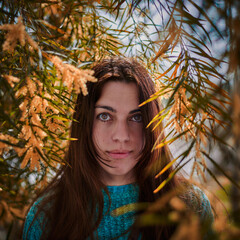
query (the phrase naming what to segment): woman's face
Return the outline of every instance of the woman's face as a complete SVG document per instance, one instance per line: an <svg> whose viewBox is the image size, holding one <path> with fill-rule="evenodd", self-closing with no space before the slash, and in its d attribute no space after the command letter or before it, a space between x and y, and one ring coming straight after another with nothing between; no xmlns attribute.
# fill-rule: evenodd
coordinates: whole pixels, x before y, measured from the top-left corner
<svg viewBox="0 0 240 240"><path fill-rule="evenodd" d="M105 185L123 185L131 183L135 181L134 167L138 161L140 155L144 144L143 125L141 112L138 106L139 104L138 89L135 83L113 82L110 81L104 85L101 95L95 105L95 111L93 125L93 141L99 155L102 160L102 162L98 160L101 167L101 179Z"/></svg>

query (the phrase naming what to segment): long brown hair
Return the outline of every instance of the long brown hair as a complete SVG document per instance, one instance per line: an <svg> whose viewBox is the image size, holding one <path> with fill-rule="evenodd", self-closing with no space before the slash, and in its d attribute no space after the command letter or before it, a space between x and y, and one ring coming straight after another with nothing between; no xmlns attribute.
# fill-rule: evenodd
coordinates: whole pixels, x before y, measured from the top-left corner
<svg viewBox="0 0 240 240"><path fill-rule="evenodd" d="M77 138L76 142L71 140L66 157L67 164L62 167L57 175L41 195L44 195L43 199L40 203L38 213L43 210L46 216L47 222L42 239L79 239L94 238L94 234L102 218L103 212L103 200L102 189L107 187L101 181L99 171L99 165L97 162L98 155L92 139L92 129L95 104L100 97L102 88L107 81L114 81L133 82L138 86L139 92L139 103L146 101L155 92L154 88L154 84L146 69L134 59L130 59L116 57L108 59L105 59L93 66L94 76L98 79L98 83L88 83L88 95L84 96L80 93L77 99L74 116L74 120L71 127L71 138ZM142 113L145 138L145 145L141 155L140 159L135 167L137 183L139 186L139 202L153 202L163 194L175 187L176 183L174 179L165 186L163 190L156 194L152 191L167 177L171 170L166 171L161 177L155 179L155 175L170 161L170 157L166 147L159 150L152 151L153 146L162 130L160 125L153 131L153 125L147 127L148 124L156 114L160 111L158 101L154 100L140 107ZM143 239L158 239L161 235L163 239L167 239L169 232L168 227L138 228L134 226L130 235L130 239L137 239L140 233Z"/></svg>

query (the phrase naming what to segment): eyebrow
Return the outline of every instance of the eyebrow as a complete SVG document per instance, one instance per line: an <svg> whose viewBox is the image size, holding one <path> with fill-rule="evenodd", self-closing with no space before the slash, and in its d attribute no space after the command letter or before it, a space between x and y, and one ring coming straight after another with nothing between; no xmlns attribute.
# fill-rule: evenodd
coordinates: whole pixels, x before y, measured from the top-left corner
<svg viewBox="0 0 240 240"><path fill-rule="evenodd" d="M96 105L95 108L102 108L110 111L116 113L117 111L113 108L109 106L100 105ZM128 113L131 114L138 112L141 112L140 108L139 108L132 110Z"/></svg>

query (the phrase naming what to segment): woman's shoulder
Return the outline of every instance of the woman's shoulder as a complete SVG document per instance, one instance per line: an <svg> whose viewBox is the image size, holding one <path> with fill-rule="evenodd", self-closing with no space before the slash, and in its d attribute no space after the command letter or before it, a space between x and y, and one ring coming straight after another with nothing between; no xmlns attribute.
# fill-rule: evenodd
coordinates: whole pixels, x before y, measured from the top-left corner
<svg viewBox="0 0 240 240"><path fill-rule="evenodd" d="M45 197L40 197L35 201L29 210L26 217L24 225L23 234L23 240L39 240L41 237L44 227L46 223L46 219L45 212L41 207L40 209L41 204Z"/></svg>
<svg viewBox="0 0 240 240"><path fill-rule="evenodd" d="M188 185L185 192L184 193L181 197L181 198L185 203L189 209L196 213L200 218L201 222L206 222L204 221L212 222L214 218L213 215L211 205L209 200L207 196L202 189L195 185Z"/></svg>

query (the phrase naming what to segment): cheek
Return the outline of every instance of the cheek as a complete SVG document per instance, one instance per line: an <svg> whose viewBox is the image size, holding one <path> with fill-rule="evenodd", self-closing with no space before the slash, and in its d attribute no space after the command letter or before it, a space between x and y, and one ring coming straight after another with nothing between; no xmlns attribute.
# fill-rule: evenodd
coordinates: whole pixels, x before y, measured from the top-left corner
<svg viewBox="0 0 240 240"><path fill-rule="evenodd" d="M134 136L135 142L137 145L139 149L143 149L145 144L145 135L144 131L142 127L137 127L134 131Z"/></svg>
<svg viewBox="0 0 240 240"><path fill-rule="evenodd" d="M142 150L144 148L145 144L145 140L144 131L143 130L140 137L139 138L140 140L140 144L138 144L142 146L141 149Z"/></svg>
<svg viewBox="0 0 240 240"><path fill-rule="evenodd" d="M93 126L92 135L93 142L95 146L97 146L101 147L101 145L103 145L106 139L107 132L106 129L103 128L102 124L98 124L97 122L94 122Z"/></svg>
<svg viewBox="0 0 240 240"><path fill-rule="evenodd" d="M98 139L98 134L99 136L98 131L98 129L96 124L94 122L92 130L92 139L95 146L97 145Z"/></svg>

